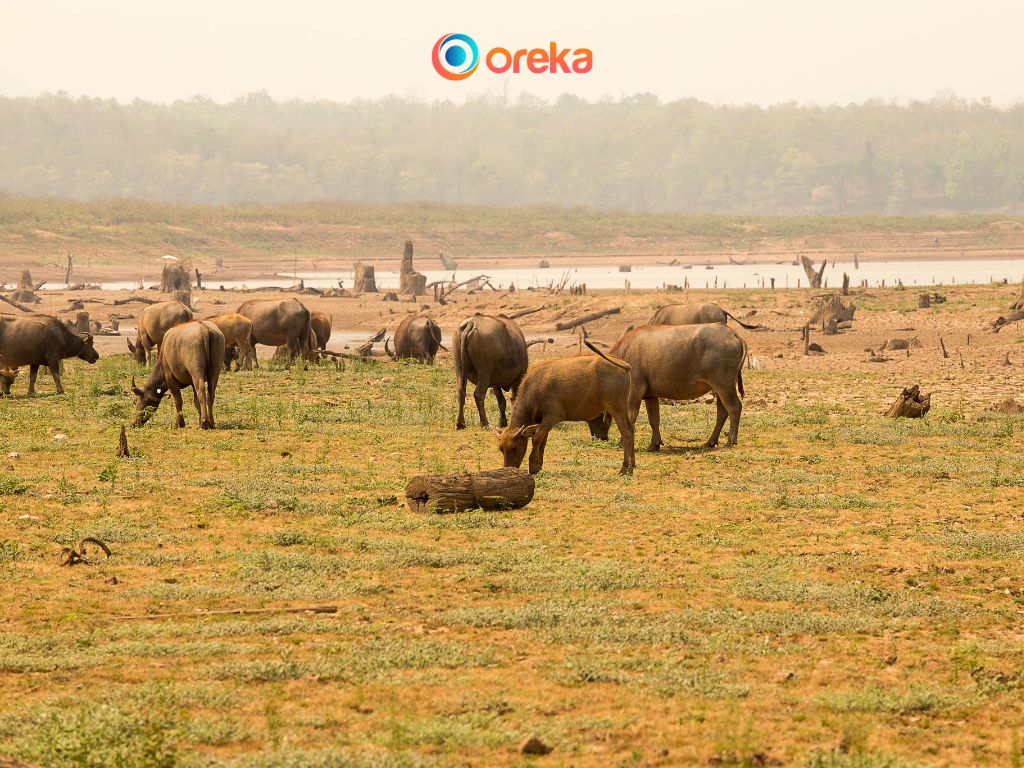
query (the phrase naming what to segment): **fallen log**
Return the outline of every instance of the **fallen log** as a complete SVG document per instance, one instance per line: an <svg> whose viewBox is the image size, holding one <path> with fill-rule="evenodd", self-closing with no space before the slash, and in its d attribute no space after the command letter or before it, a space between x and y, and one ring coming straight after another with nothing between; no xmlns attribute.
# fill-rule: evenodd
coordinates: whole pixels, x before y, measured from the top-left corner
<svg viewBox="0 0 1024 768"><path fill-rule="evenodd" d="M370 356L372 353L373 345L383 339L386 333L386 328L382 328L367 338L360 346L356 348L356 352L360 355L365 356Z"/></svg>
<svg viewBox="0 0 1024 768"><path fill-rule="evenodd" d="M115 299L113 303L116 306L120 306L132 303L142 303L148 305L156 304L158 300L151 299L147 297L133 296L125 299Z"/></svg>
<svg viewBox="0 0 1024 768"><path fill-rule="evenodd" d="M546 306L542 305L541 306L520 310L505 314L510 319L517 319L543 310Z"/></svg>
<svg viewBox="0 0 1024 768"><path fill-rule="evenodd" d="M405 503L411 512L448 513L474 509L493 510L517 509L525 506L533 499L535 484L533 476L526 472L515 468L505 467L481 472L450 475L420 475L411 479L405 489Z"/></svg>
<svg viewBox="0 0 1024 768"><path fill-rule="evenodd" d="M0 294L0 301L3 301L12 306L24 312L31 313L35 311L27 307Z"/></svg>
<svg viewBox="0 0 1024 768"><path fill-rule="evenodd" d="M554 344L554 338L541 338L539 339L533 339L527 342L527 347L529 347L538 344Z"/></svg>
<svg viewBox="0 0 1024 768"><path fill-rule="evenodd" d="M895 418L922 418L930 409L930 394L922 395L920 391L920 386L915 384L904 389L885 413L885 416Z"/></svg>
<svg viewBox="0 0 1024 768"><path fill-rule="evenodd" d="M595 312L589 314L570 321L562 322L556 324L556 330L560 331L571 330L579 326L613 314L617 314L621 311L621 307L613 307L608 309Z"/></svg>

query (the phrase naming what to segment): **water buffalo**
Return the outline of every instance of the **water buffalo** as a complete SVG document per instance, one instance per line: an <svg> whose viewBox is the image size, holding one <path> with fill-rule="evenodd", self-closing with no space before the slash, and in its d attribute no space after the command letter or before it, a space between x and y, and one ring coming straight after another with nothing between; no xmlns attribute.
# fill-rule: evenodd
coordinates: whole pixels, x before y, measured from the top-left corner
<svg viewBox="0 0 1024 768"><path fill-rule="evenodd" d="M311 311L311 324L312 330L315 335L315 349L326 350L327 344L331 336L332 328L332 318L326 313L319 311Z"/></svg>
<svg viewBox="0 0 1024 768"><path fill-rule="evenodd" d="M251 320L243 315L235 313L207 317L205 320L213 323L220 329L225 338L225 348L224 371L229 371L232 360L238 360L238 369L251 370L256 357L255 345L253 341L253 324Z"/></svg>
<svg viewBox="0 0 1024 768"><path fill-rule="evenodd" d="M16 368L0 367L0 395L5 396L10 396L11 394L10 390L18 373L18 369Z"/></svg>
<svg viewBox="0 0 1024 768"><path fill-rule="evenodd" d="M388 348L388 339L385 340L385 352L394 359L413 359L423 363L432 364L438 350L441 346L442 337L441 330L431 318L413 315L409 315L402 320L396 328L394 334L395 350L393 354Z"/></svg>
<svg viewBox="0 0 1024 768"><path fill-rule="evenodd" d="M251 300L242 304L237 311L251 320L253 324L253 343L271 346L286 346L288 350L287 366L291 364L300 353L307 357L311 354L310 346L311 332L311 313L298 299L267 299L265 300Z"/></svg>
<svg viewBox="0 0 1024 768"><path fill-rule="evenodd" d="M717 407L717 422L705 446L715 447L726 419L730 420L727 444L734 445L737 439L744 392L741 371L747 351L744 342L733 330L719 324L677 326L655 325L642 326L623 335L611 349L611 353L620 357L631 365L630 378L629 418L631 424L635 424L641 400L645 404L652 429L652 436L648 451L658 451L661 445L659 398L694 399L712 391L715 395ZM611 419L606 413L588 422L594 436L607 440Z"/></svg>
<svg viewBox="0 0 1024 768"><path fill-rule="evenodd" d="M745 323L715 303L701 303L699 304L678 304L668 305L657 310L649 321L649 325L682 325L716 323L727 324L729 317L744 328L751 330L760 328L762 326Z"/></svg>
<svg viewBox="0 0 1024 768"><path fill-rule="evenodd" d="M215 429L213 410L216 391L225 351L225 337L215 323L199 320L174 327L165 334L157 361L143 389L138 388L132 376L132 391L136 397L137 416L133 426L142 426L158 407L165 394L170 391L176 407L178 429L185 426L182 408L181 389L192 386L195 406L200 416L201 429Z"/></svg>
<svg viewBox="0 0 1024 768"><path fill-rule="evenodd" d="M499 449L504 456L504 467L518 467L522 464L529 438L534 442L529 461L529 472L534 475L542 468L546 440L551 429L562 421L588 421L604 413L610 413L622 435L623 461L620 474L631 474L635 466L633 423L629 418L628 409L630 378L630 366L626 362L608 357L587 342L588 347L597 354L570 357L539 362L528 371L520 385L513 405L511 424L498 434Z"/></svg>
<svg viewBox="0 0 1024 768"><path fill-rule="evenodd" d="M172 300L152 304L143 309L138 319L137 336L134 345L130 340L126 340L130 352L136 361L142 364L152 364L152 349L160 345L167 330L177 325L192 320L194 316L191 310L179 301Z"/></svg>
<svg viewBox="0 0 1024 768"><path fill-rule="evenodd" d="M458 390L459 411L456 425L459 430L465 428L464 408L468 381L475 384L474 397L482 426L489 426L485 408L485 398L488 389L492 387L499 406L499 427L507 426L505 397L502 390L516 391L529 366L527 346L523 333L515 322L503 315L493 316L478 313L459 324L452 346Z"/></svg>
<svg viewBox="0 0 1024 768"><path fill-rule="evenodd" d="M55 317L43 314L27 314L18 316L2 314L0 318L0 365L12 368L22 365L30 365L28 396L34 396L36 377L40 366L47 366L55 383L58 395L65 393L61 382L60 363L62 359L77 357L94 364L99 357L93 345L93 337L86 333L77 333Z"/></svg>

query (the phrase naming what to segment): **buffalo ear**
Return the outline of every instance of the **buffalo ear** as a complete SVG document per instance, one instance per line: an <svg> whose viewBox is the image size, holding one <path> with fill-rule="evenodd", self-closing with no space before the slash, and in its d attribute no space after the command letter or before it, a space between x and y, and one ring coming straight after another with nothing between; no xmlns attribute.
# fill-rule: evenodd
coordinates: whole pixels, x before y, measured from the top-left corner
<svg viewBox="0 0 1024 768"><path fill-rule="evenodd" d="M520 429L520 434L528 438L533 438L540 427L540 424L535 424L527 426Z"/></svg>
<svg viewBox="0 0 1024 768"><path fill-rule="evenodd" d="M137 396L142 396L143 392L137 386L134 375L133 374L131 381L131 389L133 393Z"/></svg>

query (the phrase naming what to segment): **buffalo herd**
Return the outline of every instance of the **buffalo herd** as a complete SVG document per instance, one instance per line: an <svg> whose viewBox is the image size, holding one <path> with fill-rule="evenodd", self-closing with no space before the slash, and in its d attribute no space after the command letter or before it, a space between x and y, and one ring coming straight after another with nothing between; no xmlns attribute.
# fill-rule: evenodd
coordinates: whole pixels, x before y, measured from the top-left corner
<svg viewBox="0 0 1024 768"><path fill-rule="evenodd" d="M532 442L528 465L531 474L541 470L547 438L552 428L563 421L587 422L593 436L606 440L613 421L620 433L623 458L620 474L630 474L635 466L634 427L642 402L646 408L652 432L649 452L661 448L660 399L691 400L713 392L718 416L706 446L715 447L727 419L729 446L737 442L743 395L742 368L747 356L746 342L726 324L731 318L745 328L757 328L741 322L716 304L669 305L658 310L648 324L625 332L606 354L587 341L591 354L544 360L529 365L528 344L517 323L506 316L477 313L457 326L452 346L458 397L457 429L465 428L466 385L475 384L473 395L481 426L489 426L484 402L489 389L495 394L499 411L498 445L506 467L520 467ZM145 423L169 391L174 401L177 427L185 427L181 389L191 388L202 429L215 429L214 404L221 371L257 368L256 344L275 346L288 367L299 357L314 361L330 339L332 318L324 313L311 311L296 298L245 301L236 312L197 320L190 309L176 300L148 305L139 315L135 341L126 340L135 361L152 366L148 378L141 389L132 378L137 427ZM30 366L28 395L34 395L38 367L47 366L61 395L61 360L76 357L93 364L98 358L91 334L75 332L69 325L47 314L0 315L0 394L8 395L19 366ZM432 364L442 345L442 331L432 318L409 314L393 331L394 350L385 340L385 353L391 358ZM505 392L510 392L512 408L507 416Z"/></svg>

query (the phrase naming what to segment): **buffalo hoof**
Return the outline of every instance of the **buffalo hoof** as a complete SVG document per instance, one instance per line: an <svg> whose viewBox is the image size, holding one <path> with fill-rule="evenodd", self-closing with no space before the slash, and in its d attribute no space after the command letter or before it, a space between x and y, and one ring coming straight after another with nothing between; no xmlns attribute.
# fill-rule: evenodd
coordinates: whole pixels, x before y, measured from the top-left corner
<svg viewBox="0 0 1024 768"><path fill-rule="evenodd" d="M465 429L466 427L465 423L457 423L456 425L456 429L459 430Z"/></svg>
<svg viewBox="0 0 1024 768"><path fill-rule="evenodd" d="M185 428L185 421L182 417L178 417L177 421L176 422L176 427L180 429Z"/></svg>
<svg viewBox="0 0 1024 768"><path fill-rule="evenodd" d="M716 449L717 445L717 441L713 442L709 441L705 443L702 447L708 450Z"/></svg>
<svg viewBox="0 0 1024 768"><path fill-rule="evenodd" d="M661 443L652 443L645 449L649 452L655 453L660 451Z"/></svg>
<svg viewBox="0 0 1024 768"><path fill-rule="evenodd" d="M622 467L619 472L619 476L631 476L633 473L633 467Z"/></svg>

